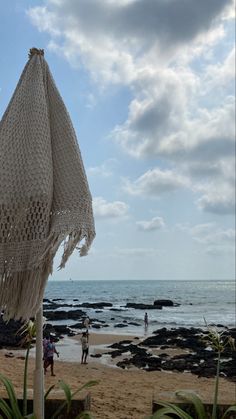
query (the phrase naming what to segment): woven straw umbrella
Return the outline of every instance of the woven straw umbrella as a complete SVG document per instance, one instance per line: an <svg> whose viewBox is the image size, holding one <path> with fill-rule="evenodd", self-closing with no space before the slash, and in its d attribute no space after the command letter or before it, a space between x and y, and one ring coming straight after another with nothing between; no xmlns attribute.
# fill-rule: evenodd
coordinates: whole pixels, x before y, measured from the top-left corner
<svg viewBox="0 0 236 419"><path fill-rule="evenodd" d="M60 267L63 267L74 249L78 247L81 256L86 255L95 235L91 196L75 132L68 113L45 60L43 50L32 48L29 53L29 59L23 71L14 93L0 123L0 306L6 320L11 318L25 320L36 316L37 337L36 342L36 351L35 412L37 418L43 418L42 385L42 303L45 286L49 275L52 271L53 259L61 243L65 244Z"/></svg>

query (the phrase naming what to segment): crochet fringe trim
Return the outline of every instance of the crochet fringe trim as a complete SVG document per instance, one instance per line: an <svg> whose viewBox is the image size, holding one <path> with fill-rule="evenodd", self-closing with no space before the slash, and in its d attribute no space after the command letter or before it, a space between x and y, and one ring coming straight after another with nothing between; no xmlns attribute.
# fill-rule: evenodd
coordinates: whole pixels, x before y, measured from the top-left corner
<svg viewBox="0 0 236 419"><path fill-rule="evenodd" d="M3 312L3 318L7 321L11 319L22 320L24 321L35 316L41 305L43 300L44 290L47 282L48 276L52 273L53 259L61 243L64 242L64 251L59 269L63 268L66 262L75 248L77 248L78 243L85 239L85 243L79 248L80 256L86 255L95 236L95 231L82 229L59 234L53 233L49 236L45 250L38 260L37 264L30 270L19 272L12 272L7 270L2 274L0 274L0 307Z"/></svg>

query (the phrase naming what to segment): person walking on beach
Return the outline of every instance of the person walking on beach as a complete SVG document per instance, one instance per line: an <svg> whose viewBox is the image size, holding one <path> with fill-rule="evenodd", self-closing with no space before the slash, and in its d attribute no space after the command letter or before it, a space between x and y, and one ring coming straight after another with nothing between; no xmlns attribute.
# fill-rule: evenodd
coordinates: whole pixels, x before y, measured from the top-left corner
<svg viewBox="0 0 236 419"><path fill-rule="evenodd" d="M50 365L51 372L51 376L55 376L54 371L54 353L58 354L57 355L57 357L59 357L59 353L56 349L55 345L53 341L53 338L52 335L48 341L46 337L44 340L44 374L46 374L48 366Z"/></svg>
<svg viewBox="0 0 236 419"><path fill-rule="evenodd" d="M45 360L47 353L47 347L49 343L50 339L48 335L44 337L43 342L43 360Z"/></svg>
<svg viewBox="0 0 236 419"><path fill-rule="evenodd" d="M88 332L83 332L82 335L81 339L82 353L81 360L81 364L87 364L87 358L89 350L88 336Z"/></svg>
<svg viewBox="0 0 236 419"><path fill-rule="evenodd" d="M148 325L148 315L146 311L144 317L144 321L145 329Z"/></svg>

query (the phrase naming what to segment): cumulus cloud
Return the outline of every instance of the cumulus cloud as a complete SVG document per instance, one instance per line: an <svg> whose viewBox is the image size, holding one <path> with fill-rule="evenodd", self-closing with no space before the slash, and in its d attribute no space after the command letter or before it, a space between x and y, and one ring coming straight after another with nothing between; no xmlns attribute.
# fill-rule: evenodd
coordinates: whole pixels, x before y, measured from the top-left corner
<svg viewBox="0 0 236 419"><path fill-rule="evenodd" d="M47 32L50 37L49 48L64 57L76 68L82 66L88 70L92 78L102 87L107 86L111 83L118 83L129 86L133 94L126 120L114 128L110 136L130 155L138 159L155 158L162 159L172 168L161 173L154 169L147 172L135 181L128 180L125 187L128 192L134 195L158 196L164 192L187 186L203 194L196 201L199 209L223 215L232 212L233 208L231 181L222 168L226 166L234 153L234 107L232 85L234 74L234 61L235 49L225 42L225 54L219 58L217 48L219 40L223 42L226 35L226 26L233 17L233 0L177 0L173 1L151 0L142 1L136 0L94 0L90 2L83 0L46 0L44 6L29 7L27 13L31 21L40 31ZM95 167L90 169L90 174L109 175L105 167ZM203 59L200 66L197 60Z"/></svg>
<svg viewBox="0 0 236 419"><path fill-rule="evenodd" d="M165 225L164 221L162 217L155 217L148 221L140 221L136 222L136 224L140 230L145 231L149 231L147 232L159 230L165 226Z"/></svg>
<svg viewBox="0 0 236 419"><path fill-rule="evenodd" d="M121 201L108 202L104 199L101 197L97 197L93 199L93 207L95 218L117 218L124 217L127 213L129 208L127 204Z"/></svg>
<svg viewBox="0 0 236 419"><path fill-rule="evenodd" d="M235 214L235 197L234 193L235 193L234 189L228 189L227 186L224 190L223 187L215 190L213 188L207 193L202 196L202 197L198 199L197 203L200 209L209 212L215 213L220 215L231 214Z"/></svg>
<svg viewBox="0 0 236 419"><path fill-rule="evenodd" d="M83 65L90 70L93 77L114 82L129 82L135 78L139 61L154 49L161 55L165 55L168 50L170 55L174 53L178 46L187 43L202 33L210 29L214 21L220 13L224 11L225 7L231 4L231 0L197 0L178 0L171 2L148 0L144 2L136 0L115 2L110 0L94 0L90 2L83 0L63 0L59 1L47 0L45 6L37 6L29 8L27 13L33 23L39 30L48 32L51 37L51 47L63 55L74 65Z"/></svg>
<svg viewBox="0 0 236 419"><path fill-rule="evenodd" d="M132 182L126 179L124 187L125 191L132 195L147 195L157 197L161 194L174 191L180 188L186 187L190 186L189 185L188 179L181 175L173 171L169 170L160 170L159 168L155 168L146 172L136 180Z"/></svg>

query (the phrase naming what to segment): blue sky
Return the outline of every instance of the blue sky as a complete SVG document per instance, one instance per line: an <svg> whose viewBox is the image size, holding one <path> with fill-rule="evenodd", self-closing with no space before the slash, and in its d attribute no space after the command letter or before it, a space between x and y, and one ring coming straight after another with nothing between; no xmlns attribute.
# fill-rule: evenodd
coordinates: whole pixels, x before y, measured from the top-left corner
<svg viewBox="0 0 236 419"><path fill-rule="evenodd" d="M63 271L56 270L60 254L56 258L53 279L193 279L198 280L235 279L234 257L235 235L234 200L235 175L234 164L235 153L234 142L234 14L232 0L86 0L50 0L40 1L13 0L1 3L0 26L1 65L0 84L0 116L4 112L25 64L29 47L45 48L45 55L76 129L93 199L97 236L89 254L85 259L74 253Z"/></svg>

